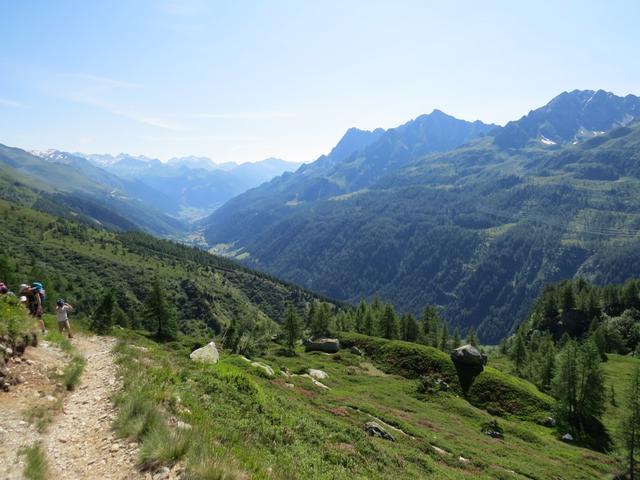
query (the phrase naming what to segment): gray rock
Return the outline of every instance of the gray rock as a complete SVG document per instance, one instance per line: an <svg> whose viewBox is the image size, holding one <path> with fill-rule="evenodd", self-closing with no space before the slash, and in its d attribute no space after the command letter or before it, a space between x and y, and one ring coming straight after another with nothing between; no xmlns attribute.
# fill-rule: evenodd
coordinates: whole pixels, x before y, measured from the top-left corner
<svg viewBox="0 0 640 480"><path fill-rule="evenodd" d="M356 355L363 356L364 354L364 352L362 350L355 346L352 346L350 350L351 353Z"/></svg>
<svg viewBox="0 0 640 480"><path fill-rule="evenodd" d="M203 347L195 350L190 354L190 358L194 361L198 361L201 362L214 364L218 362L219 358L219 353L214 342L213 341Z"/></svg>
<svg viewBox="0 0 640 480"><path fill-rule="evenodd" d="M153 474L153 480L167 480L170 478L171 474L171 470L167 467L162 467Z"/></svg>
<svg viewBox="0 0 640 480"><path fill-rule="evenodd" d="M373 421L365 423L364 428L365 432L372 436L381 438L392 441L395 441L395 438L389 433L379 424Z"/></svg>
<svg viewBox="0 0 640 480"><path fill-rule="evenodd" d="M327 378L328 376L329 375L325 372L321 370L317 369L309 369L308 372L310 376L318 380L322 380Z"/></svg>
<svg viewBox="0 0 640 480"><path fill-rule="evenodd" d="M562 441L567 442L572 442L574 441L574 437L569 433L565 433L561 438Z"/></svg>
<svg viewBox="0 0 640 480"><path fill-rule="evenodd" d="M451 353L451 359L458 364L472 366L484 366L487 362L487 356L479 351L477 348L468 344L455 349Z"/></svg>
<svg viewBox="0 0 640 480"><path fill-rule="evenodd" d="M318 351L328 353L337 353L340 349L340 344L338 339L324 338L320 338L313 340L309 340L305 342L305 351Z"/></svg>
<svg viewBox="0 0 640 480"><path fill-rule="evenodd" d="M556 426L556 422L555 418L551 417L547 417L540 422L543 426L552 428Z"/></svg>

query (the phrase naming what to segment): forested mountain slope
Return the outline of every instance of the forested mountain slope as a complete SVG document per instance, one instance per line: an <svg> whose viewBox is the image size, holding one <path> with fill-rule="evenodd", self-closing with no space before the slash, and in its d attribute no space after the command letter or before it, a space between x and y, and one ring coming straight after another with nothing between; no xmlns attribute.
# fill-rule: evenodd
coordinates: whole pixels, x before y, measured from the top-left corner
<svg viewBox="0 0 640 480"><path fill-rule="evenodd" d="M495 140L506 131L502 128L459 149L408 160L408 165L362 188L345 193L340 187L327 188L319 195L302 197L296 189L307 180L290 176L281 177L228 203L212 216L208 237L212 245L222 244L251 264L336 298L351 300L378 295L393 302L397 308L419 312L428 302L440 305L453 325L478 327L483 342L496 341L514 329L517 319L523 317L543 284L580 274L596 282L620 282L636 273L640 258L640 242L636 234L640 221L640 127L633 121L633 107L598 124L585 122L584 108L561 110L569 119L578 112L575 124L599 128L607 123L613 129L587 138L568 137L565 143L545 141L540 137L523 148L504 148ZM540 125L552 125L560 112L551 104L536 114ZM598 100L599 92L571 92L568 96L578 103ZM605 95L615 112L618 105L627 105L634 98ZM315 177L315 184L340 185L329 172ZM360 168L366 173L371 165L366 162Z"/></svg>
<svg viewBox="0 0 640 480"><path fill-rule="evenodd" d="M200 250L184 246L137 232L115 232L97 229L0 200L0 243L3 247L0 256L0 279L13 289L23 282L40 281L46 285L48 300L52 305L60 296L76 306L78 316L87 317L93 314L106 290L113 289L120 312L118 318L127 326L138 328L147 326L143 311L143 302L156 279L169 294L170 303L176 311L179 326L186 334L209 336L234 319L244 326L248 335L256 325L268 326L280 321L289 303L303 311L307 301L324 298L298 287L240 266L230 260L214 256Z"/></svg>

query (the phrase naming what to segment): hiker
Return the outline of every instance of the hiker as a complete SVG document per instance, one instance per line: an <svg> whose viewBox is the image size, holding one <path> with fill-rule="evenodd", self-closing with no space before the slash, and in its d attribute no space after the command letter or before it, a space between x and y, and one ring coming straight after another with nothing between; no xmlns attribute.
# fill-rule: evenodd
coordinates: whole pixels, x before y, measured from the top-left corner
<svg viewBox="0 0 640 480"><path fill-rule="evenodd" d="M74 309L74 307L64 301L64 299L59 299L56 303L56 311L58 326L60 333L62 333L66 330L69 339L73 338L70 328L68 317L68 312Z"/></svg>
<svg viewBox="0 0 640 480"><path fill-rule="evenodd" d="M6 286L4 282L0 282L0 295L4 295L9 293L9 290L7 286Z"/></svg>
<svg viewBox="0 0 640 480"><path fill-rule="evenodd" d="M29 313L31 316L37 319L40 328L43 335L47 333L43 319L43 303L45 292L41 283L34 282L31 286L24 284L20 284L19 295L27 297L27 305Z"/></svg>

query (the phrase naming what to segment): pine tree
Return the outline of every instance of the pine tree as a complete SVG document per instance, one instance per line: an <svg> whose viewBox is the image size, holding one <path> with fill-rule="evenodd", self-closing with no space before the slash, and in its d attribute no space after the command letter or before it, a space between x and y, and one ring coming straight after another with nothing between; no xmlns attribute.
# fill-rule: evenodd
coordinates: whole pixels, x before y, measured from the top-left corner
<svg viewBox="0 0 640 480"><path fill-rule="evenodd" d="M160 341L165 341L176 340L178 333L178 327L175 312L166 299L159 280L157 277L153 283L152 287L146 298L144 306L144 315L146 320L149 325L155 326L154 337Z"/></svg>
<svg viewBox="0 0 640 480"><path fill-rule="evenodd" d="M283 328L287 348L290 355L295 355L295 345L301 334L301 327L298 315L293 306L289 305L287 309L283 323Z"/></svg>
<svg viewBox="0 0 640 480"><path fill-rule="evenodd" d="M604 410L605 393L604 388L604 380L600 365L600 360L597 348L593 342L589 341L580 346L574 340L569 340L564 347L559 356L557 370L553 382L554 393L557 400L556 407L556 416L559 428L568 429L578 437L583 436L589 423L600 417Z"/></svg>
<svg viewBox="0 0 640 480"><path fill-rule="evenodd" d="M107 290L94 314L90 324L91 330L100 335L108 334L113 326L115 320L114 316L115 312L115 299L113 291L112 289Z"/></svg>
<svg viewBox="0 0 640 480"><path fill-rule="evenodd" d="M441 322L437 307L433 305L428 305L424 308L421 321L423 327L424 341L426 344L437 348L440 341L440 334Z"/></svg>
<svg viewBox="0 0 640 480"><path fill-rule="evenodd" d="M466 339L467 343L475 347L478 347L479 342L478 341L477 335L475 329L471 326L467 333L467 337Z"/></svg>
<svg viewBox="0 0 640 480"><path fill-rule="evenodd" d="M526 346L524 341L522 329L520 329L517 333L510 351L510 355L515 364L516 373L521 374L526 361Z"/></svg>
<svg viewBox="0 0 640 480"><path fill-rule="evenodd" d="M461 340L460 330L457 326L454 331L452 344L452 348L457 348L460 346Z"/></svg>
<svg viewBox="0 0 640 480"><path fill-rule="evenodd" d="M385 309L380 321L380 326L381 334L384 338L391 339L398 339L398 324L397 319L395 313L391 304L386 304Z"/></svg>
<svg viewBox="0 0 640 480"><path fill-rule="evenodd" d="M413 342L417 341L418 333L418 325L414 317L410 313L406 313L402 316L401 323L401 338L406 341Z"/></svg>
<svg viewBox="0 0 640 480"><path fill-rule="evenodd" d="M311 328L316 316L317 308L317 303L316 301L312 301L309 306L306 317L305 318L305 324L307 328Z"/></svg>
<svg viewBox="0 0 640 480"><path fill-rule="evenodd" d="M439 344L440 349L444 351L448 351L449 347L449 341L448 326L446 322L442 325L440 343L440 346Z"/></svg>
<svg viewBox="0 0 640 480"><path fill-rule="evenodd" d="M329 335L330 331L330 327L331 315L329 304L323 303L318 305L315 311L314 317L311 320L311 333L313 338L318 338L323 337Z"/></svg>
<svg viewBox="0 0 640 480"><path fill-rule="evenodd" d="M625 414L621 423L621 429L623 441L623 445L627 452L628 463L630 478L632 480L636 479L635 454L640 442L640 367L636 367L633 375L630 389L626 401Z"/></svg>
<svg viewBox="0 0 640 480"><path fill-rule="evenodd" d="M365 313L364 319L364 323L363 328L364 332L363 333L370 336L374 335L375 329L374 321L374 317L372 312L371 309L367 309Z"/></svg>
<svg viewBox="0 0 640 480"><path fill-rule="evenodd" d="M575 297L573 289L573 286L571 282L567 282L562 290L562 308L563 312L567 312L575 308L576 304Z"/></svg>

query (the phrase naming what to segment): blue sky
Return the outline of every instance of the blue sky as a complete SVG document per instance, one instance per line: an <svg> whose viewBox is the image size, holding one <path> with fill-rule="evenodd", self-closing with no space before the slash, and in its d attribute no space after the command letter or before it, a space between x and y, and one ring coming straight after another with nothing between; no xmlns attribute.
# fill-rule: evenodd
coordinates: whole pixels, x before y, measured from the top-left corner
<svg viewBox="0 0 640 480"><path fill-rule="evenodd" d="M640 3L636 1L583 2L458 1L445 2L419 1L244 1L28 1L0 0L0 143L31 149L53 148L94 153L131 153L163 158L186 155L204 155L216 161L253 161L272 156L307 162L330 150L347 128L390 128L437 108L463 119L500 123L522 116L564 90L602 88L618 94L640 93Z"/></svg>

